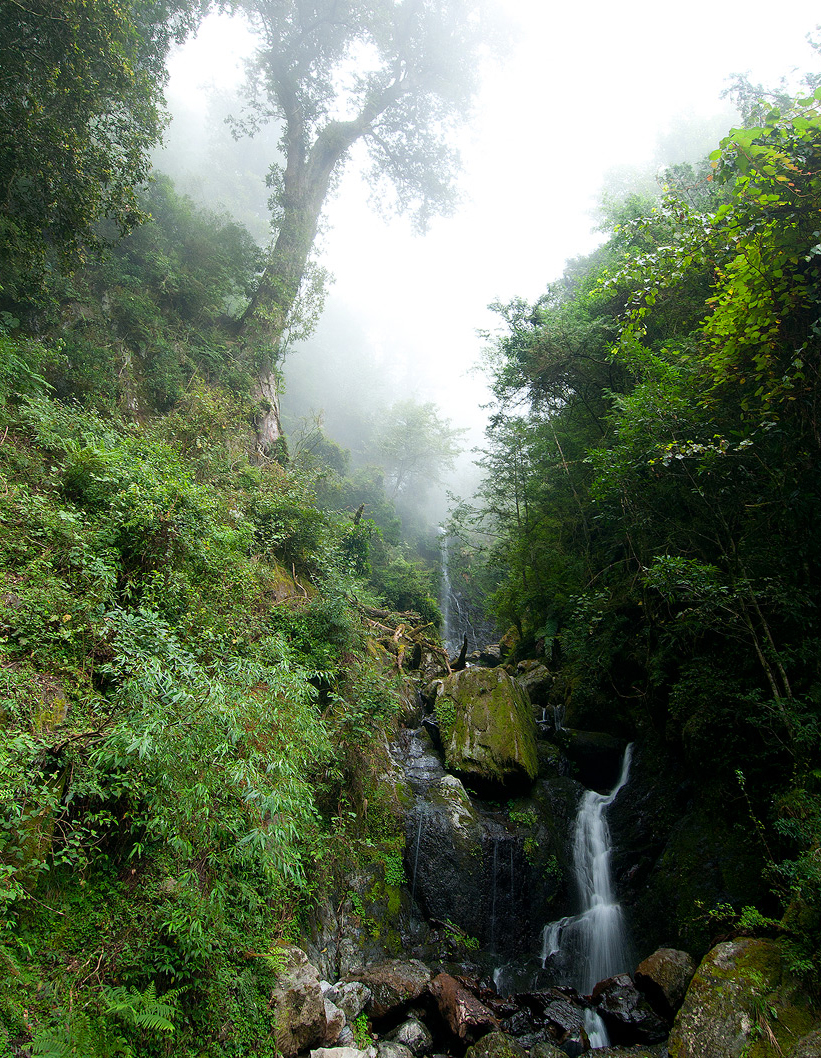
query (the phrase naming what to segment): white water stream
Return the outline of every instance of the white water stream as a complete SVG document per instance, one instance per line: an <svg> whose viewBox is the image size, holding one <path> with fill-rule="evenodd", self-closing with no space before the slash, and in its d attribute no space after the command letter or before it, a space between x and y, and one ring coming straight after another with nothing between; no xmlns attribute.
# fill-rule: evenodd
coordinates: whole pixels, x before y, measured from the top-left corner
<svg viewBox="0 0 821 1058"><path fill-rule="evenodd" d="M441 567L440 608L442 615L441 637L449 651L452 635L450 610L451 606L451 597L452 591L449 572L449 547L447 530L442 526L438 527Z"/></svg>
<svg viewBox="0 0 821 1058"><path fill-rule="evenodd" d="M611 844L605 813L628 780L632 746L627 746L619 780L609 795L587 790L580 803L575 827L573 862L580 909L579 914L549 923L543 931L543 964L556 957L570 968L570 982L581 994L589 994L599 981L627 970L630 956L622 912L614 896L610 866ZM604 1026L596 1013L589 1010L585 1025L593 1047L607 1046L608 1040Z"/></svg>

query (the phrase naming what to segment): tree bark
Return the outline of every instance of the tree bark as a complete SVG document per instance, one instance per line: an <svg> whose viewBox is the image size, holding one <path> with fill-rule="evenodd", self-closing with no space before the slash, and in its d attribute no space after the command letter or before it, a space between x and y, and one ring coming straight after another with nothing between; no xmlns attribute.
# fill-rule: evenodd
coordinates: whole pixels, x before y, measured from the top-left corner
<svg viewBox="0 0 821 1058"><path fill-rule="evenodd" d="M258 457L268 455L283 436L279 413L277 364L282 360L282 340L295 305L317 233L320 217L335 169L353 144L370 130L375 119L405 93L406 86L401 75L376 98L369 101L355 118L349 121L330 121L318 132L310 149L306 143L306 128L296 90L282 74L275 89L278 102L286 121L286 163L281 194L278 235L257 289L239 322L238 331L241 343L253 350L253 359L257 364L257 382L254 394L259 406L256 422Z"/></svg>

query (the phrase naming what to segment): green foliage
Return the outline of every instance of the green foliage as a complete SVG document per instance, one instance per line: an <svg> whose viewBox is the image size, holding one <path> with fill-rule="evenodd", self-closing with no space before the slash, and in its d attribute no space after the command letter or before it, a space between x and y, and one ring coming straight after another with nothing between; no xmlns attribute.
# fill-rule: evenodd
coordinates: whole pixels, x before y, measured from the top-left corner
<svg viewBox="0 0 821 1058"><path fill-rule="evenodd" d="M405 872L404 865L401 853L395 852L385 854L384 860L385 866L385 880L387 885L394 886L400 886L407 883L407 878Z"/></svg>
<svg viewBox="0 0 821 1058"><path fill-rule="evenodd" d="M102 0L92 6L80 0L66 0L56 16L50 3L35 0L28 4L7 4L0 53L0 138L3 144L0 179L5 190L0 215L0 258L5 284L0 296L4 308L37 300L49 291L52 270L76 265L89 249L101 245L96 222L109 216L121 232L130 229L141 217L135 190L148 178L150 149L158 142L164 124L162 90L165 79L164 60L172 41L183 39L192 25L198 4L185 0L158 4L136 0L123 4Z"/></svg>
<svg viewBox="0 0 821 1058"><path fill-rule="evenodd" d="M253 366L232 340L228 322L245 307L262 264L260 252L247 232L231 221L195 208L192 202L176 192L168 178L158 173L137 198L145 220L132 233L114 242L103 261L90 264L76 273L61 293L66 303L62 321L63 356L51 364L46 376L58 396L104 406L119 402L145 412L165 412L178 405L182 408L192 410L200 425L217 426L240 413L238 397L202 387L201 382L221 384L223 390L248 395ZM207 437L191 437L193 446L207 444ZM251 407L242 409L248 431ZM206 407L205 392L210 392L211 408ZM190 454L200 458L204 453L199 448Z"/></svg>
<svg viewBox="0 0 821 1058"><path fill-rule="evenodd" d="M538 820L535 810L532 807L524 810L519 810L513 809L508 812L508 817L513 824L528 829L533 829L537 826Z"/></svg>
<svg viewBox="0 0 821 1058"><path fill-rule="evenodd" d="M356 1047L361 1050L366 1050L370 1047L375 1046L375 1041L371 1033L367 1015L361 1013L353 1021L352 1028Z"/></svg>
<svg viewBox="0 0 821 1058"><path fill-rule="evenodd" d="M104 989L101 999L105 1009L102 1015L89 1014L86 1010L75 1010L64 1016L56 1026L40 1031L32 1041L32 1054L40 1058L70 1058L83 1055L92 1058L133 1058L135 1052L109 1019L116 1018L132 1030L142 1030L145 1035L174 1032L173 1018L177 1015L176 1000L180 992L170 992L161 997L157 996L155 987L152 982L142 993L136 989L116 988Z"/></svg>
<svg viewBox="0 0 821 1058"><path fill-rule="evenodd" d="M454 701L450 698L438 698L435 707L435 713L436 719L442 734L443 739L448 737L456 721L456 711Z"/></svg>
<svg viewBox="0 0 821 1058"><path fill-rule="evenodd" d="M425 623L440 624L442 618L435 596L432 571L420 562L409 559L406 551L398 549L386 549L374 556L370 583L374 590L391 608L402 612L412 611L418 614Z"/></svg>
<svg viewBox="0 0 821 1058"><path fill-rule="evenodd" d="M453 428L448 421L440 418L436 406L430 402L422 404L409 399L396 403L382 413L377 425L373 446L388 475L390 493L395 498L407 492L417 498L424 495L432 484L440 481L442 472L452 466L455 458L460 453L459 438L465 431Z"/></svg>
<svg viewBox="0 0 821 1058"><path fill-rule="evenodd" d="M821 205L818 157L821 94L756 108L755 126L733 130L698 174L702 184L677 191L675 173L660 202L614 204L609 242L535 303L497 306L507 328L487 354L496 404L485 455L484 507L471 526L498 581L491 601L501 625L515 625L528 649L550 628L556 633L551 658L562 666L557 686L576 725L623 734L650 729L744 817L764 874L781 904L793 963L809 979L816 975L821 897L816 870L821 633L817 619L821 578L814 529L821 512L817 467L819 449L818 211ZM744 929L765 928L774 915L764 908L743 913Z"/></svg>
<svg viewBox="0 0 821 1058"><path fill-rule="evenodd" d="M461 927L449 920L445 924L445 935L446 941L455 947L467 951L477 951L479 948L479 942L478 938L468 935Z"/></svg>
<svg viewBox="0 0 821 1058"><path fill-rule="evenodd" d="M0 867L3 919L0 950L25 968L0 1018L19 1033L24 1005L42 1053L160 1053L164 1025L150 1016L176 1021L181 1042L209 1038L228 1016L239 1041L265 1040L276 934L303 913L319 880L347 857L351 830L392 887L402 882L400 836L373 774L361 765L396 708L393 685L366 661L352 597L359 589L343 545L350 527L317 508L307 482L276 467L253 468L235 445L245 426L242 405L204 384L190 390L190 421L181 414L143 428L19 391L5 407L0 467L7 495L0 516L0 685L4 736L0 750ZM186 1015L179 1019L149 1003L151 989L197 983L178 1001ZM339 826L334 815L350 770L357 812ZM29 992L27 969L47 985L36 999ZM298 549L301 570L295 577L282 566ZM239 1003L234 981L241 980L249 1008ZM47 1026L56 1010L60 1027Z"/></svg>

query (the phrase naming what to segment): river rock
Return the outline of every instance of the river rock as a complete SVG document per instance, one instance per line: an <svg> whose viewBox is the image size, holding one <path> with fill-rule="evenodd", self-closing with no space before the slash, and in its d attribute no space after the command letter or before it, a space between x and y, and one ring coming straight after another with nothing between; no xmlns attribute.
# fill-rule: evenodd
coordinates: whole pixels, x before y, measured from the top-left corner
<svg viewBox="0 0 821 1058"><path fill-rule="evenodd" d="M686 952L669 948L660 948L639 964L635 974L635 985L644 995L657 1014L671 1024L684 999L688 987L696 970L696 963Z"/></svg>
<svg viewBox="0 0 821 1058"><path fill-rule="evenodd" d="M271 997L277 1051L286 1058L292 1058L300 1051L324 1041L327 1028L325 1005L318 972L309 962L306 954L300 948L289 946L283 949L283 967L279 973Z"/></svg>
<svg viewBox="0 0 821 1058"><path fill-rule="evenodd" d="M536 746L536 726L526 694L503 669L472 668L454 674L442 681L441 693L436 700L436 713L447 764L450 770L480 783L506 784L532 782L538 773Z"/></svg>
<svg viewBox="0 0 821 1058"><path fill-rule="evenodd" d="M431 977L429 969L418 960L390 960L371 967L366 971L356 975L356 980L366 986L371 993L364 1009L370 1017L380 1018L399 1009L418 998L428 991Z"/></svg>
<svg viewBox="0 0 821 1058"><path fill-rule="evenodd" d="M527 1053L522 1046L509 1036L502 1032L492 1031L483 1037L478 1042L467 1049L465 1058L526 1058ZM561 1058L566 1057L559 1052Z"/></svg>
<svg viewBox="0 0 821 1058"><path fill-rule="evenodd" d="M591 1054L591 1058L632 1058L668 1058L666 1042L650 1045L646 1044L632 1047L610 1046L602 1048L597 1048ZM536 1054L531 1050L529 1058L537 1058Z"/></svg>
<svg viewBox="0 0 821 1058"><path fill-rule="evenodd" d="M403 1045L409 1049L411 1053L417 1057L428 1052L432 1049L433 1041L432 1035L426 1026L416 1018L409 1018L388 1034L387 1038Z"/></svg>
<svg viewBox="0 0 821 1058"><path fill-rule="evenodd" d="M413 1054L409 1048L403 1044L392 1040L382 1040L377 1045L377 1050L378 1058L413 1058Z"/></svg>
<svg viewBox="0 0 821 1058"><path fill-rule="evenodd" d="M527 693L532 705L541 709L547 705L549 694L554 681L554 677L544 664L534 660L529 660L520 663L517 669L516 681Z"/></svg>
<svg viewBox="0 0 821 1058"><path fill-rule="evenodd" d="M542 1041L536 1043L528 1049L530 1058L567 1058L567 1053L551 1042Z"/></svg>
<svg viewBox="0 0 821 1058"><path fill-rule="evenodd" d="M537 1027L549 1026L558 1039L577 1034L583 1023L584 1017L582 1008L572 1001L570 997L558 989L550 989L545 991L521 994L517 998L521 1006L529 1010L531 1018Z"/></svg>
<svg viewBox="0 0 821 1058"><path fill-rule="evenodd" d="M325 997L343 1011L348 1021L353 1022L364 1009L371 997L371 991L362 981L355 980L340 982L326 992Z"/></svg>
<svg viewBox="0 0 821 1058"><path fill-rule="evenodd" d="M675 1020L668 1042L669 1058L739 1058L751 1048L762 1031L773 1034L782 1053L788 1053L797 1041L817 1027L799 985L785 972L778 943L767 939L741 938L719 944L707 954L698 968ZM763 1004L766 1026L758 1018Z"/></svg>
<svg viewBox="0 0 821 1058"><path fill-rule="evenodd" d="M314 1049L310 1051L310 1058L376 1058L377 1052L376 1047L369 1047L365 1050L361 1050L354 1047L345 1046L343 1047L325 1047Z"/></svg>
<svg viewBox="0 0 821 1058"><path fill-rule="evenodd" d="M346 1024L346 1016L344 1012L329 999L326 994L323 998L325 1010L326 1028L323 1043L330 1046L338 1042L340 1035Z"/></svg>
<svg viewBox="0 0 821 1058"><path fill-rule="evenodd" d="M493 1029L498 1028L498 1021L487 1007L453 977L441 972L431 981L430 990L436 1001L441 1014L454 1036L465 1042L472 1042Z"/></svg>
<svg viewBox="0 0 821 1058"><path fill-rule="evenodd" d="M614 1043L629 1045L660 1042L666 1038L669 1026L653 1010L643 995L639 992L628 974L619 974L597 984L593 991L593 999L598 1002L597 1011L605 1024Z"/></svg>

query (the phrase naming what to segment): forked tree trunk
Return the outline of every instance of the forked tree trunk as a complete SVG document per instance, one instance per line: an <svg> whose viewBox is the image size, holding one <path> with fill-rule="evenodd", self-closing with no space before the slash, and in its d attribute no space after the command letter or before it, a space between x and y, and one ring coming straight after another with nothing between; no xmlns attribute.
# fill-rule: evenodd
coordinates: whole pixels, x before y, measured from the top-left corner
<svg viewBox="0 0 821 1058"><path fill-rule="evenodd" d="M258 404L256 423L256 455L261 459L273 452L284 437L279 414L279 374L277 368L282 360L282 344L307 267L333 170L354 136L340 139L333 126L320 136L306 159L298 149L286 169L279 232L257 289L239 323L239 335L243 345L252 350L252 359L259 364L253 395Z"/></svg>

